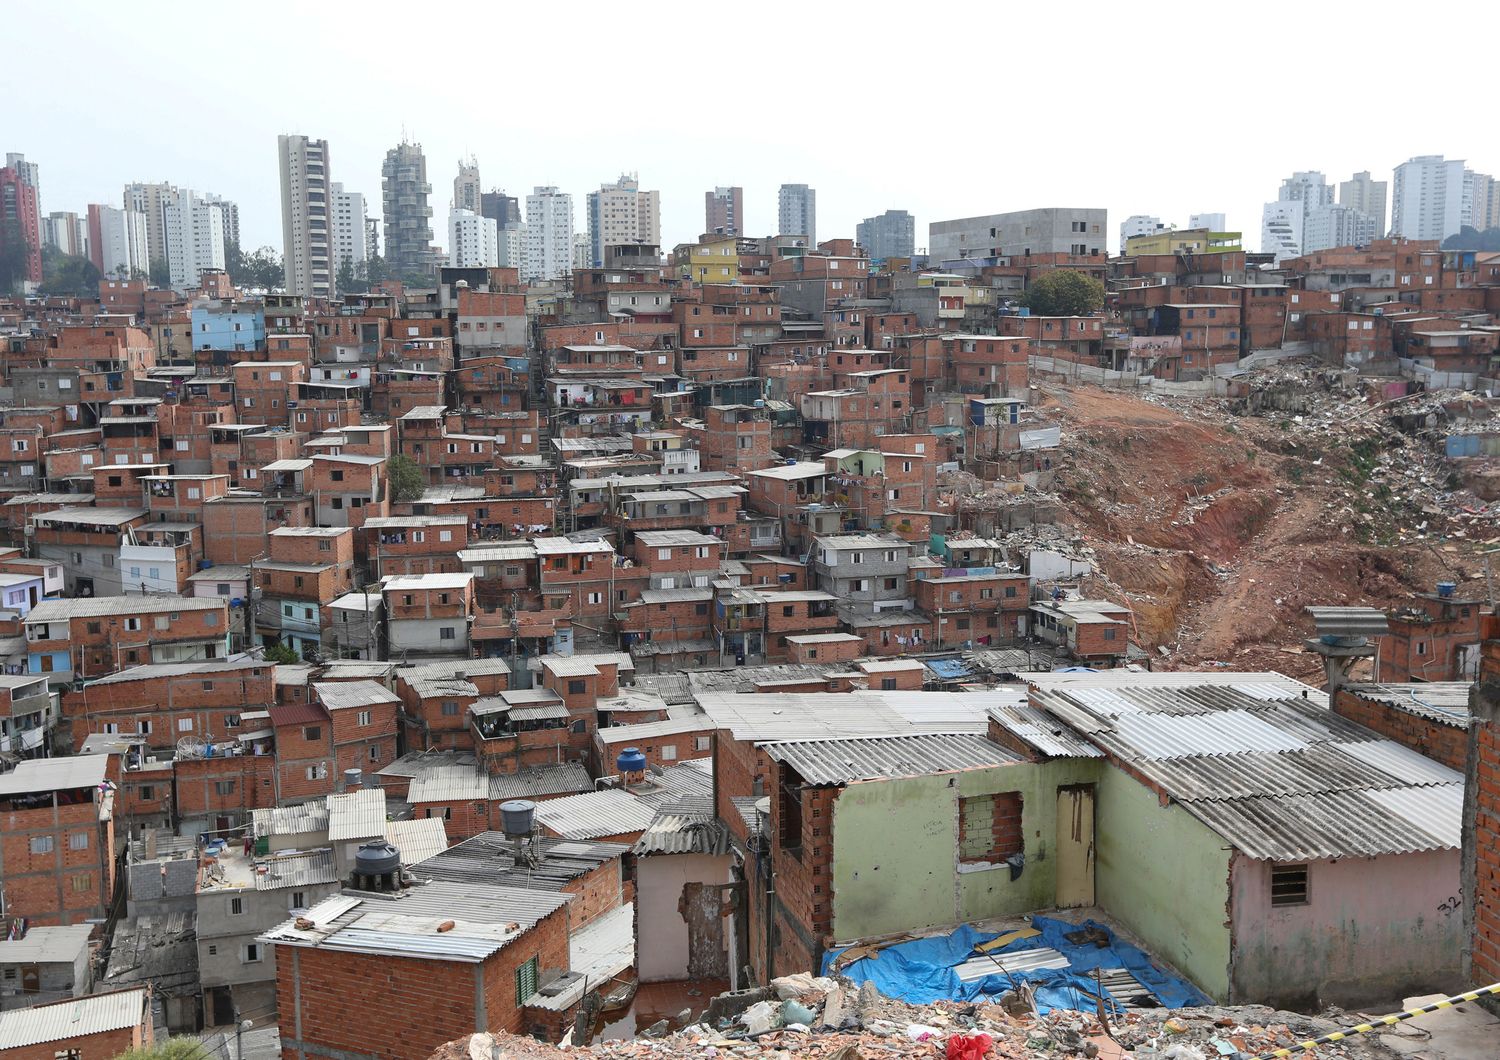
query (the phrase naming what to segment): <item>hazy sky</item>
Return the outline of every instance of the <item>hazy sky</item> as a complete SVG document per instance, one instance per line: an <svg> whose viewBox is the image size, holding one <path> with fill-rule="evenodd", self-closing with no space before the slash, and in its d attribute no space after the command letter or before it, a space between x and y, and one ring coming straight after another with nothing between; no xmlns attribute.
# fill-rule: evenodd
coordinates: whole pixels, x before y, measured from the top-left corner
<svg viewBox="0 0 1500 1060"><path fill-rule="evenodd" d="M778 184L803 181L818 189L818 237L852 236L858 219L896 207L916 215L919 247L932 220L1040 206L1107 206L1112 246L1123 218L1141 212L1185 225L1189 212L1220 211L1258 247L1260 208L1293 169L1321 169L1334 183L1363 168L1388 181L1392 167L1413 154L1443 154L1495 174L1500 160L1482 83L1444 65L1500 26L1500 10L1483 3L1240 5L1158 3L976 4L849 2L652 3L292 4L67 3L56 0L0 0L0 36L6 40L0 151L21 151L41 165L41 209L82 211L90 201L118 205L125 181L163 180L237 200L246 247L281 244L276 134L293 131L329 140L333 179L365 194L378 214L382 156L406 134L427 153L435 241L445 245L447 209L459 156L477 155L484 184L523 196L533 185L556 184L575 196L575 227L584 228L583 194L629 170L661 193L665 246L696 237L703 225L703 191L715 185L743 185L749 234L774 232Z"/></svg>

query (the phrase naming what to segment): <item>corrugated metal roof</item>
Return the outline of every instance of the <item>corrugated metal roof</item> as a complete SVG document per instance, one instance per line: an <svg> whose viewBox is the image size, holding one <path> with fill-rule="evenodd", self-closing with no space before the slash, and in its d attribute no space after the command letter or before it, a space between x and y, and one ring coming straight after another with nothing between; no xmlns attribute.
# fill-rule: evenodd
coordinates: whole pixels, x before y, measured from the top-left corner
<svg viewBox="0 0 1500 1060"><path fill-rule="evenodd" d="M1311 795L1331 792L1369 790L1402 786L1404 782L1346 752L1357 745L1342 745L1324 742L1296 751L1254 755L1252 764L1239 755L1194 756L1152 761L1136 761L1135 766L1144 776L1156 782L1180 800L1210 800L1260 796Z"/></svg>
<svg viewBox="0 0 1500 1060"><path fill-rule="evenodd" d="M324 707L329 711L378 705L400 703L399 697L375 680L364 679L351 681L317 682L312 685Z"/></svg>
<svg viewBox="0 0 1500 1060"><path fill-rule="evenodd" d="M1344 686L1340 690L1371 702L1384 704L1407 713L1461 728L1467 728L1471 723L1469 704L1470 682L1416 682L1410 683L1353 684Z"/></svg>
<svg viewBox="0 0 1500 1060"><path fill-rule="evenodd" d="M570 715L567 707L559 703L510 708L508 716L512 722L520 722L567 719Z"/></svg>
<svg viewBox="0 0 1500 1060"><path fill-rule="evenodd" d="M603 746L628 745L636 741L650 740L665 736L709 732L713 727L706 715L693 718L677 719L602 727L596 731L598 740Z"/></svg>
<svg viewBox="0 0 1500 1060"><path fill-rule="evenodd" d="M0 965L39 963L72 963L87 945L94 926L87 924L67 926L30 926L23 938L12 940L0 939Z"/></svg>
<svg viewBox="0 0 1500 1060"><path fill-rule="evenodd" d="M634 795L621 790L603 790L541 802L536 806L537 823L564 839L587 839L641 832L650 825L655 813L654 808Z"/></svg>
<svg viewBox="0 0 1500 1060"><path fill-rule="evenodd" d="M363 788L359 790L328 796L329 822L329 841L334 842L378 837L385 835L386 813L385 793L377 788Z"/></svg>
<svg viewBox="0 0 1500 1060"><path fill-rule="evenodd" d="M485 832L455 845L412 867L413 874L419 878L457 883L478 882L496 885L559 891L569 882L624 854L629 849L621 844L590 841L570 841L538 837L531 842L540 856L535 865L516 859L516 842L500 832Z"/></svg>
<svg viewBox="0 0 1500 1060"><path fill-rule="evenodd" d="M443 819L438 817L385 822L385 833L387 840L398 849L402 865L409 867L441 854L449 846Z"/></svg>
<svg viewBox="0 0 1500 1060"><path fill-rule="evenodd" d="M1304 609L1313 617L1316 634L1341 637L1377 637L1389 634L1388 618L1383 610L1367 607L1349 607L1309 606Z"/></svg>
<svg viewBox="0 0 1500 1060"><path fill-rule="evenodd" d="M488 776L476 768L460 766L440 766L425 770L412 779L406 800L414 804L471 800L480 801L489 799L490 784Z"/></svg>
<svg viewBox="0 0 1500 1060"><path fill-rule="evenodd" d="M1437 824L1421 828L1375 799L1389 793L1339 792L1300 796L1240 798L1214 801L1185 801L1180 804L1250 857L1279 861L1301 861L1348 856L1367 856L1441 849L1452 845L1436 837Z"/></svg>
<svg viewBox="0 0 1500 1060"><path fill-rule="evenodd" d="M1225 675L1192 688L1184 679L1208 675L1157 675L1138 673L1077 685L1043 676L1033 701L1127 763L1248 856L1281 861L1400 853L1457 847L1460 830L1462 778L1452 770L1331 712L1318 698L1284 686L1276 675Z"/></svg>
<svg viewBox="0 0 1500 1060"><path fill-rule="evenodd" d="M987 713L991 719L1041 754L1051 757L1076 757L1081 758L1102 757L1103 751L1080 737L1064 723L1028 703L992 708Z"/></svg>
<svg viewBox="0 0 1500 1060"><path fill-rule="evenodd" d="M920 733L985 733L988 708L1017 703L1024 697L1024 689L969 692L870 691L842 693L765 694L699 694L698 701L716 728L729 729L737 740L774 742Z"/></svg>
<svg viewBox="0 0 1500 1060"><path fill-rule="evenodd" d="M580 1000L587 989L592 989L618 975L635 963L634 903L625 903L602 914L569 937L569 969L578 976L569 987L551 996L539 992L524 1001L525 1006L552 1011L565 1011Z"/></svg>
<svg viewBox="0 0 1500 1060"><path fill-rule="evenodd" d="M50 622L64 622L72 618L89 618L167 613L181 611L207 611L227 608L227 601L218 597L206 598L174 596L150 596L137 594L128 596L77 598L45 600L33 607L24 620L28 624Z"/></svg>
<svg viewBox="0 0 1500 1060"><path fill-rule="evenodd" d="M559 656L547 658L542 664L543 668L558 677L566 678L596 676L600 673L598 668L586 658L577 659Z"/></svg>
<svg viewBox="0 0 1500 1060"><path fill-rule="evenodd" d="M496 774L489 777L489 799L496 801L515 799L529 799L566 794L575 794L593 790L594 783L584 766L578 763L564 763L559 765L528 769L509 774Z"/></svg>
<svg viewBox="0 0 1500 1060"><path fill-rule="evenodd" d="M1457 849L1461 847L1464 791L1461 783L1417 788L1394 789L1369 792L1367 796L1388 810L1432 836L1441 847Z"/></svg>
<svg viewBox="0 0 1500 1060"><path fill-rule="evenodd" d="M401 956L422 955L436 959L469 962L480 961L537 924L572 899L570 894L551 891L436 881L403 892L395 898L342 895L326 899L301 915L315 922L313 929L298 928L292 918L268 930L262 937L267 942ZM456 926L441 933L436 928L450 919Z"/></svg>
<svg viewBox="0 0 1500 1060"><path fill-rule="evenodd" d="M72 756L52 759L31 759L23 761L11 772L0 776L0 796L34 793L97 786L104 781L109 755L100 754Z"/></svg>
<svg viewBox="0 0 1500 1060"><path fill-rule="evenodd" d="M279 727L326 723L330 721L330 717L325 709L320 704L309 702L300 703L278 704L270 706L267 711L273 725Z"/></svg>
<svg viewBox="0 0 1500 1060"><path fill-rule="evenodd" d="M916 735L766 744L759 745L771 758L793 768L808 784L843 784L853 781L922 776L961 770L1005 766L1021 761L1021 757L980 735L920 734Z"/></svg>
<svg viewBox="0 0 1500 1060"><path fill-rule="evenodd" d="M0 1050L19 1048L92 1035L148 1023L147 992L143 987L108 993L98 994L46 1004L0 1012Z"/></svg>
<svg viewBox="0 0 1500 1060"><path fill-rule="evenodd" d="M329 823L329 810L324 800L296 805L252 810L252 827L255 837L283 836L326 831Z"/></svg>
<svg viewBox="0 0 1500 1060"><path fill-rule="evenodd" d="M255 888L261 891L300 887L335 882L338 878L331 850L326 849L312 852L271 856L257 861L257 868L265 866L266 872L257 871L255 875Z"/></svg>
<svg viewBox="0 0 1500 1060"><path fill-rule="evenodd" d="M1134 757L1148 760L1181 758L1196 755L1235 755L1253 751L1274 752L1298 750L1307 746L1306 742L1242 710L1225 710L1208 715L1122 714L1114 719L1115 730L1135 753Z"/></svg>
<svg viewBox="0 0 1500 1060"><path fill-rule="evenodd" d="M1433 760L1408 747L1390 740L1378 740L1344 745L1343 750L1406 784L1421 786L1440 784L1463 784L1463 776L1442 763Z"/></svg>
<svg viewBox="0 0 1500 1060"><path fill-rule="evenodd" d="M709 815L668 813L663 811L643 833L633 848L633 852L638 855L667 854L695 854L722 855L728 852L730 845L730 833L723 823Z"/></svg>

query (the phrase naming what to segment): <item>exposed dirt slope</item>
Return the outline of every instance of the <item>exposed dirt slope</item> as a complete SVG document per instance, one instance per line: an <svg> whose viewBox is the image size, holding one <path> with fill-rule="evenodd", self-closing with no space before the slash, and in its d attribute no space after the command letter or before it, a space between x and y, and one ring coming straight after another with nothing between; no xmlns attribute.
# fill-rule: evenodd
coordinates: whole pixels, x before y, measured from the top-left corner
<svg viewBox="0 0 1500 1060"><path fill-rule="evenodd" d="M1443 580L1459 579L1467 591L1483 596L1485 585L1473 538L1432 512L1394 471L1432 454L1415 451L1419 443L1386 430L1378 417L1343 416L1314 428L1275 413L1268 417L1231 415L1223 402L1161 404L1102 388L1050 388L1044 401L1063 423L1065 452L1057 483L1070 519L1097 554L1101 573L1089 590L1128 603L1137 611L1137 640L1163 664L1192 668L1217 663L1240 668L1272 668L1307 678L1322 673L1317 658L1297 653L1312 625L1302 609L1308 604L1396 606Z"/></svg>

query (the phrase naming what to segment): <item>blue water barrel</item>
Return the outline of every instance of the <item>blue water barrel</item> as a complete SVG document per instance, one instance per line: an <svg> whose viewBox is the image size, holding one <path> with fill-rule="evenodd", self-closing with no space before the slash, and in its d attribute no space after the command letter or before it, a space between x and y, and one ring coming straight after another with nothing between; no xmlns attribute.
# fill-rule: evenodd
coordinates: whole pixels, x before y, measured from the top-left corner
<svg viewBox="0 0 1500 1060"><path fill-rule="evenodd" d="M622 750L617 759L617 768L622 773L629 773L642 772L646 769L647 760L645 754L635 747L629 747Z"/></svg>

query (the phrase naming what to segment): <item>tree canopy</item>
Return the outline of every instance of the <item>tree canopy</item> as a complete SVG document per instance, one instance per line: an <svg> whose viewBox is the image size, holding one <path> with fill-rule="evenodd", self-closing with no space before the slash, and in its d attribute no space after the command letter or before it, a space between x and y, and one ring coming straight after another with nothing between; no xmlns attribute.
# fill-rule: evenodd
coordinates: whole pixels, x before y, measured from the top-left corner
<svg viewBox="0 0 1500 1060"><path fill-rule="evenodd" d="M1083 273L1071 270L1054 270L1043 274L1029 284L1021 301L1034 315L1049 316L1080 316L1095 313L1102 307L1104 299L1104 285L1099 281Z"/></svg>
<svg viewBox="0 0 1500 1060"><path fill-rule="evenodd" d="M403 454L397 454L389 460L388 469L392 500L397 503L408 502L420 499L426 488L426 477L421 467L414 461Z"/></svg>
<svg viewBox="0 0 1500 1060"><path fill-rule="evenodd" d="M149 263L148 272L148 280L153 287L165 289L171 286L170 266L167 260L163 258L152 258Z"/></svg>
<svg viewBox="0 0 1500 1060"><path fill-rule="evenodd" d="M281 258L272 247L264 246L247 255L236 242L227 242L225 250L226 271L232 284L239 288L274 290L284 285L285 275Z"/></svg>
<svg viewBox="0 0 1500 1060"><path fill-rule="evenodd" d="M216 1055L205 1042L190 1036L173 1036L148 1047L133 1048L120 1055L116 1060L207 1060Z"/></svg>
<svg viewBox="0 0 1500 1060"><path fill-rule="evenodd" d="M67 255L57 248L48 246L43 249L43 280L40 288L43 294L93 299L98 297L99 271L88 258L76 255Z"/></svg>
<svg viewBox="0 0 1500 1060"><path fill-rule="evenodd" d="M1441 250L1495 251L1500 251L1500 228L1492 228L1482 231L1465 224L1458 233L1450 236L1441 243Z"/></svg>
<svg viewBox="0 0 1500 1060"><path fill-rule="evenodd" d="M19 220L0 220L0 225L5 229L0 234L0 293L10 293L18 289L23 281L27 280L27 263L30 247L22 236Z"/></svg>

